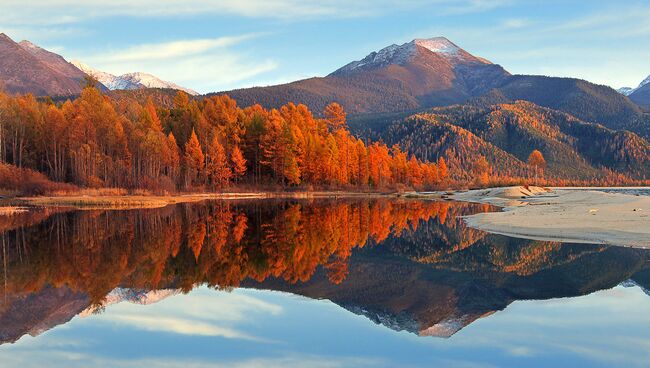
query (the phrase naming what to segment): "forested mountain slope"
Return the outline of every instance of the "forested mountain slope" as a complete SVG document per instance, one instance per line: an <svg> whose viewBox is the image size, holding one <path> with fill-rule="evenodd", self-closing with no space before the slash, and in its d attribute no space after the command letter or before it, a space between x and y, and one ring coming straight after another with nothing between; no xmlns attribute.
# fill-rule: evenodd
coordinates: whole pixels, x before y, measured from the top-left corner
<svg viewBox="0 0 650 368"><path fill-rule="evenodd" d="M538 106L525 100L514 103L479 106L475 105L459 105L434 109L399 120L395 120L384 129L376 132L355 127L357 131L362 131L376 139L382 139L390 145L399 144L406 150L421 158L435 159L444 156L453 172L460 176L477 175L477 170L486 170L477 166L478 158L485 157L490 167L488 172L498 175L518 176L530 168L525 161L534 149L541 151L547 163L546 176L573 179L597 179L619 174L639 179L650 177L650 145L647 140L631 132L613 130L597 124L587 123L566 113Z"/></svg>

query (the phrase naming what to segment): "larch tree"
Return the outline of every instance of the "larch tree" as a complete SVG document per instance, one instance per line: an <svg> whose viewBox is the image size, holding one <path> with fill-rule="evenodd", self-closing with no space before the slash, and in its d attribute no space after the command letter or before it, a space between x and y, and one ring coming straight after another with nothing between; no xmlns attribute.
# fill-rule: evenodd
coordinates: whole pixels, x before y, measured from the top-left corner
<svg viewBox="0 0 650 368"><path fill-rule="evenodd" d="M166 144L166 154L165 159L166 171L166 175L169 176L172 181L175 182L177 178L178 172L180 165L180 160L179 149L175 137L171 131L167 137Z"/></svg>
<svg viewBox="0 0 650 368"><path fill-rule="evenodd" d="M439 180L444 181L448 176L448 168L445 159L441 156L438 161L437 170L438 168L438 174Z"/></svg>
<svg viewBox="0 0 650 368"><path fill-rule="evenodd" d="M185 146L184 162L185 166L185 186L189 187L198 183L204 167L204 161L205 157L203 153L195 132L193 129L188 141Z"/></svg>
<svg viewBox="0 0 650 368"><path fill-rule="evenodd" d="M539 150L536 149L532 151L527 160L529 165L534 168L536 177L540 172L543 176L543 173L546 167L546 161L542 154Z"/></svg>
<svg viewBox="0 0 650 368"><path fill-rule="evenodd" d="M247 161L238 145L234 145L231 155L231 159L233 175L237 181L244 176L247 170L247 166L246 165Z"/></svg>
<svg viewBox="0 0 650 368"><path fill-rule="evenodd" d="M328 125L333 132L346 127L346 114L344 110L340 104L335 102L326 106L323 112Z"/></svg>
<svg viewBox="0 0 650 368"><path fill-rule="evenodd" d="M206 164L206 176L212 187L224 188L228 185L232 176L232 172L229 166L224 146L219 141L216 135L208 147L209 157Z"/></svg>
<svg viewBox="0 0 650 368"><path fill-rule="evenodd" d="M476 182L480 186L486 186L489 182L489 176L491 172L491 168L485 156L481 155L477 159L474 164L474 173Z"/></svg>

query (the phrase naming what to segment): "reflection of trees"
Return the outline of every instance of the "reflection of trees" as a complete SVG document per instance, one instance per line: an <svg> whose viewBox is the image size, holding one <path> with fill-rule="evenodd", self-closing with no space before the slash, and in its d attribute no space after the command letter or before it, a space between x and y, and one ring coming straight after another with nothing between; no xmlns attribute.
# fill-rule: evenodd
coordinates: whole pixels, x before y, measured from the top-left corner
<svg viewBox="0 0 650 368"><path fill-rule="evenodd" d="M6 243L7 287L4 293L21 293L37 291L48 285L63 286L86 293L96 303L117 286L146 289L178 287L188 291L199 282L222 288L236 287L246 278L261 281L272 276L294 283L308 280L320 264L325 267L332 282L339 283L346 278L348 260L354 248L364 246L371 239L373 244L380 243L392 235L399 236L411 232L437 216L443 222L449 207L448 203L377 199L377 200L266 202L209 202L173 206L164 208L127 211L93 211L44 213L39 216L13 217L2 236ZM24 220L25 227L17 227Z"/></svg>
<svg viewBox="0 0 650 368"><path fill-rule="evenodd" d="M294 283L308 281L319 266L324 267L330 283L342 283L348 275L349 259L354 249L381 243L381 251L440 269L476 272L486 271L527 275L574 260L590 252L599 251L607 247L568 247L550 242L525 241L490 235L466 227L459 216L489 210L481 205L433 201L376 199L372 200L350 200L219 202L208 202L130 211L85 211L77 212L46 210L27 216L22 214L4 218L2 223L6 268L4 295L21 294L42 290L46 286L65 287L87 294L94 303L98 303L117 286L140 289L179 288L189 291L199 282L220 288L238 287L245 278L261 282L271 277Z"/></svg>

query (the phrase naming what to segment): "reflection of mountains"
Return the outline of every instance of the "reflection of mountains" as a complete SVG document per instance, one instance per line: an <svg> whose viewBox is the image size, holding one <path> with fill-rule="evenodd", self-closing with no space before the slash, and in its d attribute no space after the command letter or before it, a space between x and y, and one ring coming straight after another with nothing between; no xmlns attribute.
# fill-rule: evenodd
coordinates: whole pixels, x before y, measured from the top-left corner
<svg viewBox="0 0 650 368"><path fill-rule="evenodd" d="M382 199L341 201L224 203L218 202L180 205L157 210L64 212L59 211L27 217L31 221L24 227L16 226L16 219L0 224L2 230L4 285L0 307L0 341L14 341L27 333L35 335L72 318L123 300L146 304L175 293L172 289L191 290L197 283L226 288L241 286L288 291L313 298L326 298L353 312L394 329L447 337L477 318L504 308L514 300L548 298L581 295L611 287L629 279L640 285L650 286L647 251L615 247L575 245L512 239L467 229L456 216L490 209L482 206L456 203Z"/></svg>
<svg viewBox="0 0 650 368"><path fill-rule="evenodd" d="M596 291L613 287L628 279L647 289L650 285L650 270L648 263L650 252L637 249L565 244L559 253L570 255L572 259L555 265L551 264L523 275L494 269L495 264L488 262L484 264L469 262L476 265L475 269L457 270L461 267L420 263L389 254L385 249L374 251L363 250L350 259L348 277L339 285L330 284L322 272L316 273L308 282L291 285L279 280L268 280L260 284L246 282L244 286L285 291L317 299L328 299L355 313L364 315L376 322L397 330L404 330L424 335L449 336L476 319L502 309L515 300L544 299L584 295ZM488 235L482 244L463 253L469 258L484 259L483 255L492 252L486 245L491 239L511 249L505 249L509 253L519 254L529 248L546 247L538 242L530 241L515 245L511 242L505 242L502 236ZM549 261L559 257L548 257Z"/></svg>

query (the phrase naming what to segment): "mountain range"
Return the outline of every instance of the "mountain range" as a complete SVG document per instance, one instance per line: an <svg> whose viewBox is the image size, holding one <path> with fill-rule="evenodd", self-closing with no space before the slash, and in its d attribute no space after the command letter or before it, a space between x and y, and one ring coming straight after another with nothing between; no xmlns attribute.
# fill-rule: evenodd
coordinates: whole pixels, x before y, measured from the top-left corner
<svg viewBox="0 0 650 368"><path fill-rule="evenodd" d="M182 90L193 95L197 95L195 91L161 79L150 74L139 72L129 73L118 76L96 70L78 61L69 62L60 55L44 49L26 40L16 43L4 33L0 33L0 53L2 57L0 61L0 88L9 93L31 93L37 96L66 97L73 97L80 94L87 76L91 76L99 81L98 87L104 91L120 89L132 90L137 89L152 88Z"/></svg>
<svg viewBox="0 0 650 368"><path fill-rule="evenodd" d="M307 79L283 85L226 91L242 105L258 103L268 107L277 107L290 101L306 104L316 111L332 101L340 102L350 114L350 127L354 134L398 145L420 159L435 160L440 157L446 158L458 180L467 181L474 175L476 153L484 156L496 172L516 177L525 174L529 152L538 148L547 159L549 175L566 179L591 181L620 174L636 179L647 179L650 175L650 118L639 99L646 92L650 98L650 84L642 85L628 97L611 88L579 79L524 75L512 75L500 66L470 54L445 38L438 37L430 39L417 39L402 45L392 45L350 63L325 77Z"/></svg>
<svg viewBox="0 0 650 368"><path fill-rule="evenodd" d="M172 89L177 90L181 90L191 95L198 95L198 92L178 85L174 83L165 81L151 74L139 72L128 73L117 76L112 74L95 69L77 60L73 60L72 64L84 73L94 78L99 82L111 90L133 90L147 88Z"/></svg>

